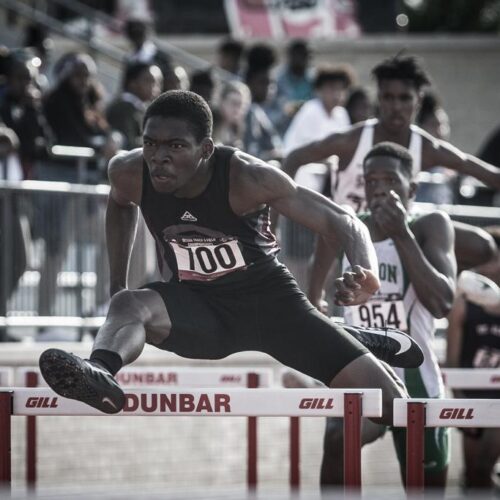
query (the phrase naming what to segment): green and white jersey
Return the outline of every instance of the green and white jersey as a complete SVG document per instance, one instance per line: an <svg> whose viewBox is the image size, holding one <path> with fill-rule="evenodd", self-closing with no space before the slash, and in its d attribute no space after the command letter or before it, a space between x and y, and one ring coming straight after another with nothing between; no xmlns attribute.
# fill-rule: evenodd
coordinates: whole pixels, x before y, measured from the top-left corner
<svg viewBox="0 0 500 500"><path fill-rule="evenodd" d="M381 284L381 289L365 305L344 307L344 319L346 323L356 326L377 327L392 327L407 332L420 346L424 354L424 363L417 369L407 369L395 368L396 373L405 383L411 397L444 397L444 388L437 360L432 348L432 343L435 331L434 318L418 299L413 286L409 283L395 245L392 239L387 239L374 244L379 264L379 277ZM342 262L343 272L351 269L350 265L345 255Z"/></svg>

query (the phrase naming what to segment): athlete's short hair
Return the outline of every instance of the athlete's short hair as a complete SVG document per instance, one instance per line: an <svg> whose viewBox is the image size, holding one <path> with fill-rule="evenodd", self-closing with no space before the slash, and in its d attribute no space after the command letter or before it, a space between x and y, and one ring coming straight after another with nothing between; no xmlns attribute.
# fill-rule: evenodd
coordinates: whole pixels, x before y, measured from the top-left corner
<svg viewBox="0 0 500 500"><path fill-rule="evenodd" d="M351 86L355 80L354 70L348 64L338 65L333 65L325 64L319 66L313 83L315 89L319 89L326 83L334 82L338 81L343 83L346 88Z"/></svg>
<svg viewBox="0 0 500 500"><path fill-rule="evenodd" d="M402 80L411 82L418 92L423 86L431 84L431 80L429 75L424 69L419 59L414 56L397 54L396 56L386 59L372 69L372 75L376 80L379 85L382 80Z"/></svg>
<svg viewBox="0 0 500 500"><path fill-rule="evenodd" d="M400 161L402 167L405 173L411 179L413 175L413 159L408 149L398 144L386 141L376 144L368 153L365 157L363 163L363 167L365 167L369 159L376 157L381 157L381 156L394 158Z"/></svg>
<svg viewBox="0 0 500 500"><path fill-rule="evenodd" d="M148 119L154 116L159 116L165 118L174 118L186 121L196 140L200 142L207 137L211 137L213 125L213 117L210 108L205 100L200 96L194 92L183 90L172 90L163 93L154 100L148 107L145 113L143 124L145 126Z"/></svg>

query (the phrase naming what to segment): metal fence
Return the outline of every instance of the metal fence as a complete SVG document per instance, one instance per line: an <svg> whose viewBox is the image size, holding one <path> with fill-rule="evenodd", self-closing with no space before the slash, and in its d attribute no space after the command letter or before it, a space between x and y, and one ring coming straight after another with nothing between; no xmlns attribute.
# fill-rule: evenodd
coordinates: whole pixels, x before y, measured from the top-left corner
<svg viewBox="0 0 500 500"><path fill-rule="evenodd" d="M109 294L109 276L105 238L105 210L109 187L105 185L80 185L65 183L28 181L18 182L0 181L0 318L23 318L26 325L43 326L42 318L61 317L91 318L105 315ZM283 248L280 257L296 275L302 286L306 284L308 263L314 249L314 237L307 230L293 226L287 221L280 223L280 240ZM153 241L141 223L133 254L131 270L133 284L137 286L155 277L156 267ZM500 223L500 208L441 205L454 219L480 226ZM428 210L435 207L422 203L417 209Z"/></svg>

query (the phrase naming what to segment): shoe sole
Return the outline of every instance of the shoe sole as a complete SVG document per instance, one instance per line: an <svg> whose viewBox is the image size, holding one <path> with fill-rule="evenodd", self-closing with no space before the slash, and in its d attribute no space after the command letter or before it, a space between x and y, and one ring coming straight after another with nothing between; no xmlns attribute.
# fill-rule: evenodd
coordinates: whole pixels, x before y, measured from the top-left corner
<svg viewBox="0 0 500 500"><path fill-rule="evenodd" d="M58 349L48 349L41 354L39 364L42 376L50 387L58 394L63 397L80 401L85 403L107 414L115 414L122 410L125 402L125 395L123 393L123 400L115 402L116 398L116 394L109 394L103 395L98 393L96 389L90 384L84 371L76 359L70 354Z"/></svg>

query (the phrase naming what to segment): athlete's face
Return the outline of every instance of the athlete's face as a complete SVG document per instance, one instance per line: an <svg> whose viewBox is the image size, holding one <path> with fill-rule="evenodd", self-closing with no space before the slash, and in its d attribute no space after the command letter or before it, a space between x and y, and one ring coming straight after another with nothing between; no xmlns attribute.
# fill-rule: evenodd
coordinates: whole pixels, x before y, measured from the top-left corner
<svg viewBox="0 0 500 500"><path fill-rule="evenodd" d="M407 208L410 200L414 195L416 185L412 181L399 159L389 156L378 156L370 158L365 164L364 169L365 193L368 208L372 213L376 212L381 203L389 197L392 190L399 196L404 207Z"/></svg>
<svg viewBox="0 0 500 500"><path fill-rule="evenodd" d="M143 155L148 167L153 186L156 191L182 196L189 192L190 187L196 184L196 176L203 162L210 157L213 150L213 141L208 137L198 143L186 120L153 116L147 120L143 133Z"/></svg>
<svg viewBox="0 0 500 500"><path fill-rule="evenodd" d="M392 79L379 81L378 90L379 112L379 119L382 125L390 131L397 132L407 128L413 123L420 101L420 96L418 91L411 83L404 80Z"/></svg>

